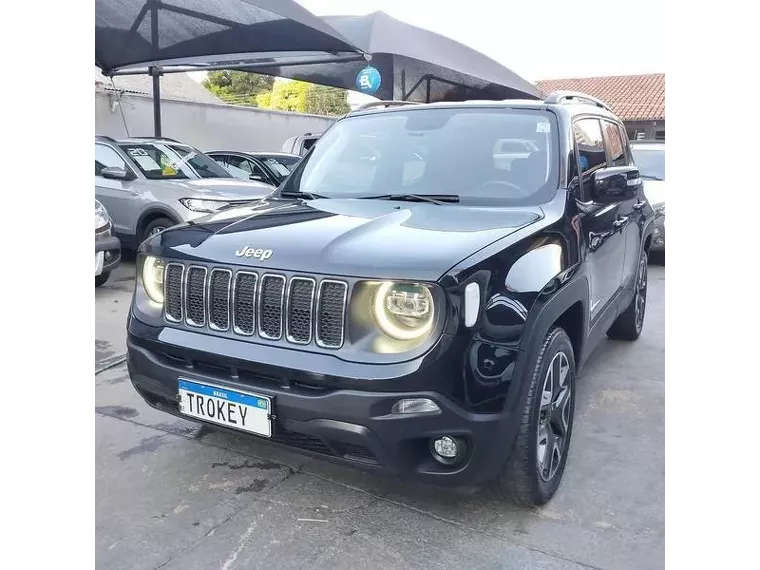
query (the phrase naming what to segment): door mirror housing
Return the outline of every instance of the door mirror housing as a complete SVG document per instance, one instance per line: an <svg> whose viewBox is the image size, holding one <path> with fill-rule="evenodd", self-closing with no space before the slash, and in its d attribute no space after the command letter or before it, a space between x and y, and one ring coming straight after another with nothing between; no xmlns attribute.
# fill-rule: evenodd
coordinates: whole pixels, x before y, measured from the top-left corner
<svg viewBox="0 0 760 570"><path fill-rule="evenodd" d="M101 176L106 179L127 181L134 179L133 175L125 169L120 167L105 167L101 172Z"/></svg>
<svg viewBox="0 0 760 570"><path fill-rule="evenodd" d="M265 182L264 176L261 174L256 173L252 173L249 177L250 180L261 182Z"/></svg>
<svg viewBox="0 0 760 570"><path fill-rule="evenodd" d="M642 184L638 169L633 166L621 166L601 169L593 173L591 178L592 196L592 200L597 203L606 204L623 201L635 198L637 196Z"/></svg>

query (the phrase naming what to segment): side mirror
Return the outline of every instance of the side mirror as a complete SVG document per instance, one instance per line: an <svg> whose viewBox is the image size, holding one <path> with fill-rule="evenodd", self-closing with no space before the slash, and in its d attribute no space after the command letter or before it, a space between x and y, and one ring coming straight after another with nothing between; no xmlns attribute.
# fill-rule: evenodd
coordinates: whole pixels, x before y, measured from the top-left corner
<svg viewBox="0 0 760 570"><path fill-rule="evenodd" d="M101 170L101 175L103 178L115 180L124 180L122 181L132 180L133 178L129 172L123 168L119 167L108 167Z"/></svg>
<svg viewBox="0 0 760 570"><path fill-rule="evenodd" d="M637 196L642 184L638 168L631 166L623 166L619 167L610 167L599 170L593 173L591 178L592 192L592 200L597 203L606 204L632 199Z"/></svg>
<svg viewBox="0 0 760 570"><path fill-rule="evenodd" d="M249 176L249 179L254 181L265 182L264 176L260 174L254 173Z"/></svg>

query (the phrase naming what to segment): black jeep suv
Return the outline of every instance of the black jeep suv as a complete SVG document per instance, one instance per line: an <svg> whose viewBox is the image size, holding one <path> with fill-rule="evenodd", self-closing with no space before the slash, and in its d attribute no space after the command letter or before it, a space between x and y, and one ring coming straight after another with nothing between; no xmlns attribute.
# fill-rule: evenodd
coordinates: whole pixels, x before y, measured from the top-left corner
<svg viewBox="0 0 760 570"><path fill-rule="evenodd" d="M643 193L624 127L603 103L581 94L556 93L541 101L519 101L376 105L351 113L333 125L271 197L168 229L146 241L139 250L137 283L128 322L128 367L134 387L151 406L183 417L253 435L355 465L449 486L492 484L504 496L525 505L543 504L552 497L562 477L570 442L578 370L604 335L632 341L641 333L647 292L647 259L654 213Z"/></svg>

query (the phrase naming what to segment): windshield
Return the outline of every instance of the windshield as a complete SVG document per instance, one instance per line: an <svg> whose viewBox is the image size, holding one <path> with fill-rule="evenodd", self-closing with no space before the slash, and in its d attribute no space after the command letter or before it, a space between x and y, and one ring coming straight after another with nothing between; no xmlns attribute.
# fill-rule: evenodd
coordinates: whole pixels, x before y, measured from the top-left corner
<svg viewBox="0 0 760 570"><path fill-rule="evenodd" d="M431 108L397 111L349 117L338 122L324 136L288 179L283 190L290 192L306 192L330 198L347 198L394 194L455 194L462 202L485 205L503 202L511 204L537 204L549 201L556 192L559 175L555 116L547 111L471 107L467 108Z"/></svg>
<svg viewBox="0 0 760 570"><path fill-rule="evenodd" d="M659 149L645 148L638 148L632 145L632 151L636 167L638 168L642 177L652 179L661 180L665 180L665 152L664 148Z"/></svg>
<svg viewBox="0 0 760 570"><path fill-rule="evenodd" d="M146 177L153 180L166 179L230 178L230 174L213 160L192 147L182 145L159 143L127 143L119 145Z"/></svg>

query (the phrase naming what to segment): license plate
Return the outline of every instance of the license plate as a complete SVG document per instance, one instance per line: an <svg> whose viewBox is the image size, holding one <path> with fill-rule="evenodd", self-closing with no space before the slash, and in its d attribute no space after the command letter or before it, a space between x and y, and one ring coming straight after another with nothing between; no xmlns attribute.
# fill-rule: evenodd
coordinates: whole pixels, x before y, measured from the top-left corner
<svg viewBox="0 0 760 570"><path fill-rule="evenodd" d="M272 402L270 397L242 392L208 384L204 384L180 378L178 382L178 391L180 398L179 411L188 416L243 431L270 438L272 434L271 416L272 410Z"/></svg>

